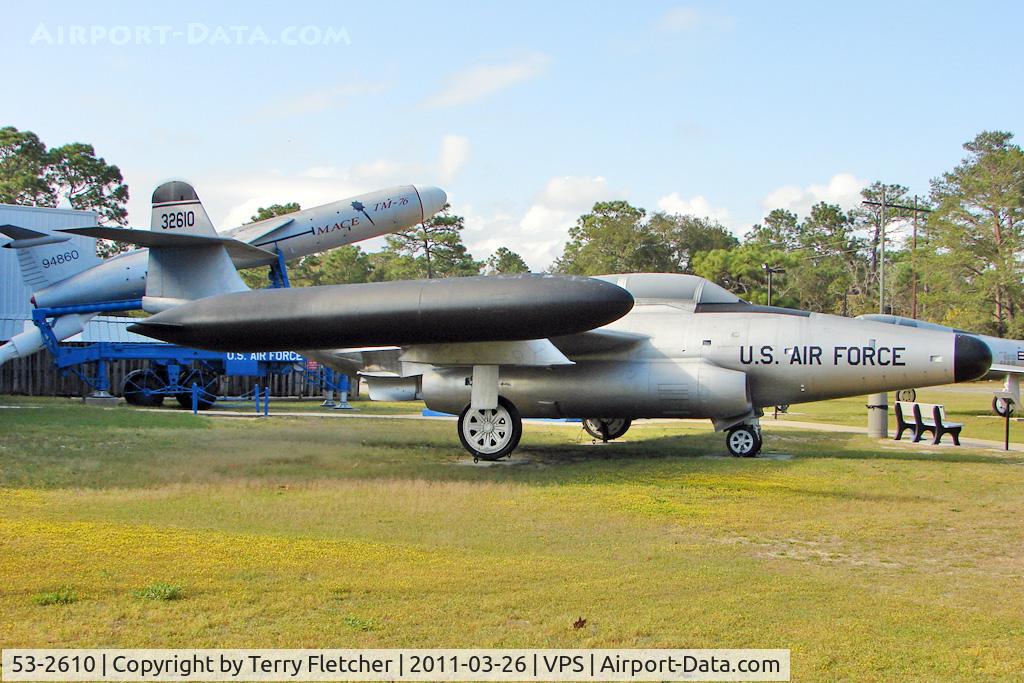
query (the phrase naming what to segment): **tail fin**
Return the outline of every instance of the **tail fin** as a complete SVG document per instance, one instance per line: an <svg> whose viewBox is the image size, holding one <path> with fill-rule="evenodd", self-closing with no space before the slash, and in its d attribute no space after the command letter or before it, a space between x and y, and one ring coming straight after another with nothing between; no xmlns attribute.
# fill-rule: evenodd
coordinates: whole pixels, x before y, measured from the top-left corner
<svg viewBox="0 0 1024 683"><path fill-rule="evenodd" d="M231 291L242 291L246 289L223 243L199 246L167 247L150 247L146 292L143 301L144 310L157 312L190 300ZM155 189L152 198L152 216L151 231L194 236L217 237L217 233L194 188L187 182L177 180L164 183Z"/></svg>
<svg viewBox="0 0 1024 683"><path fill-rule="evenodd" d="M3 247L16 249L23 280L29 290L36 291L64 280L99 264L102 260L96 255L94 239L81 237L72 240L69 235L37 229L31 229L10 225L2 225L0 232L13 239Z"/></svg>
<svg viewBox="0 0 1024 683"><path fill-rule="evenodd" d="M194 188L187 182L176 180L163 183L154 190L152 198L151 231L172 231L177 234L185 234L209 236L216 236L217 233Z"/></svg>

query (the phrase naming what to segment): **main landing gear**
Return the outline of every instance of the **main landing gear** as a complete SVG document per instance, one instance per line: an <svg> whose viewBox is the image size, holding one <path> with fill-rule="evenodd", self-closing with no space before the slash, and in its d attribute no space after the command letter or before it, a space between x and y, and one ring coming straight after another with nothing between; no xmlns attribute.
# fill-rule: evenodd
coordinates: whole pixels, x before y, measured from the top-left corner
<svg viewBox="0 0 1024 683"><path fill-rule="evenodd" d="M628 430L631 425L631 420L623 418L588 418L583 420L582 425L585 431L595 439L605 442L617 439L624 435Z"/></svg>
<svg viewBox="0 0 1024 683"><path fill-rule="evenodd" d="M522 434L522 420L518 411L512 403L503 397L499 397L497 409L474 409L470 406L465 407L458 420L458 434L463 447L472 454L475 462L480 460L495 461L510 455L518 445Z"/></svg>
<svg viewBox="0 0 1024 683"><path fill-rule="evenodd" d="M731 455L735 457L755 457L760 451L763 444L759 426L751 424L742 424L727 430L726 445Z"/></svg>

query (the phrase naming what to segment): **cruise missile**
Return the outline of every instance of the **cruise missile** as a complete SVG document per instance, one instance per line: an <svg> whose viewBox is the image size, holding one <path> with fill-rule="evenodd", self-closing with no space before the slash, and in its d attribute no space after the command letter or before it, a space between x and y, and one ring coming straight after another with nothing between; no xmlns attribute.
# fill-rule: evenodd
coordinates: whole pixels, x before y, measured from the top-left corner
<svg viewBox="0 0 1024 683"><path fill-rule="evenodd" d="M633 307L633 298L626 290L604 281L583 277L527 274L523 275L387 282L239 292L208 297L174 307L130 325L130 331L181 345L212 350L250 352L295 349L329 349L401 344L431 344L526 340L572 334L602 326L625 315Z"/></svg>

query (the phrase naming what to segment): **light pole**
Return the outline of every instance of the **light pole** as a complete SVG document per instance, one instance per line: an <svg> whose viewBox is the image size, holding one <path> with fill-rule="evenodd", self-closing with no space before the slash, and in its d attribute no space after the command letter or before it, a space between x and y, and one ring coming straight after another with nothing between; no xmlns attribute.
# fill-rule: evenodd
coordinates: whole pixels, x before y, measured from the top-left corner
<svg viewBox="0 0 1024 683"><path fill-rule="evenodd" d="M768 288L767 305L772 306L772 294L773 274L780 274L785 273L785 269L777 267L773 267L766 263L762 263L762 267L767 275L767 282Z"/></svg>

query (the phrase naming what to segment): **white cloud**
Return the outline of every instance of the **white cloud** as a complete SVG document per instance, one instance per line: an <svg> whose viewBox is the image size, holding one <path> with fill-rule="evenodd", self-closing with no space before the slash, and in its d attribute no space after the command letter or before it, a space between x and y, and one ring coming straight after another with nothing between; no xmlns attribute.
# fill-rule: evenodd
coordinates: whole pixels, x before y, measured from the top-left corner
<svg viewBox="0 0 1024 683"><path fill-rule="evenodd" d="M609 193L608 182L604 177L566 176L550 178L535 202L539 205L555 209L564 209L575 210L581 207L588 209L597 201L607 197Z"/></svg>
<svg viewBox="0 0 1024 683"><path fill-rule="evenodd" d="M453 202L457 213L466 216L465 243L475 258L484 259L501 246L505 246L520 254L533 271L545 270L560 255L568 237L568 231L580 215L589 211L595 202L623 195L610 189L606 179L599 176L562 176L551 178L537 194L532 203L518 219L505 209L497 209L490 215L479 215L471 205L463 205Z"/></svg>
<svg viewBox="0 0 1024 683"><path fill-rule="evenodd" d="M442 182L450 182L455 176L469 160L471 147L469 139L463 136L448 134L442 140L439 162L439 176Z"/></svg>
<svg viewBox="0 0 1024 683"><path fill-rule="evenodd" d="M802 217L808 214L812 206L822 201L838 205L847 210L857 207L861 200L860 191L868 185L867 181L860 179L849 173L837 173L826 184L813 184L803 188L795 185L782 186L771 192L762 199L761 205L767 211L779 208L787 209Z"/></svg>
<svg viewBox="0 0 1024 683"><path fill-rule="evenodd" d="M731 218L729 210L723 207L713 207L704 196L698 195L690 199L684 199L676 191L659 199L657 203L658 208L667 213L676 214L691 215L715 220L726 226L730 226Z"/></svg>
<svg viewBox="0 0 1024 683"><path fill-rule="evenodd" d="M478 65L459 71L447 79L440 91L427 99L423 104L428 107L445 107L461 105L481 98L527 80L543 75L549 61L549 56L537 53L516 61L493 65Z"/></svg>
<svg viewBox="0 0 1024 683"><path fill-rule="evenodd" d="M673 33L691 32L700 29L708 29L727 30L733 27L734 21L731 17L709 14L691 5L684 5L672 8L665 12L660 18L657 25L660 30Z"/></svg>

